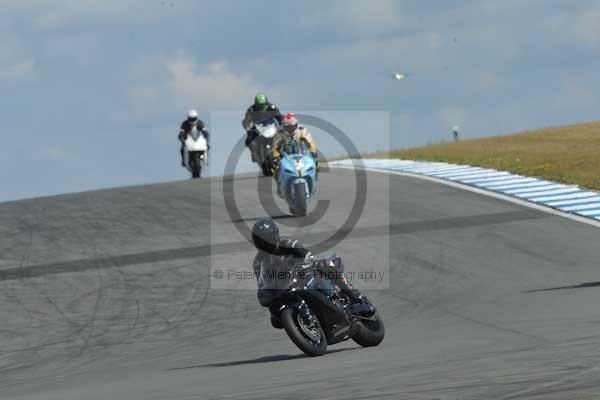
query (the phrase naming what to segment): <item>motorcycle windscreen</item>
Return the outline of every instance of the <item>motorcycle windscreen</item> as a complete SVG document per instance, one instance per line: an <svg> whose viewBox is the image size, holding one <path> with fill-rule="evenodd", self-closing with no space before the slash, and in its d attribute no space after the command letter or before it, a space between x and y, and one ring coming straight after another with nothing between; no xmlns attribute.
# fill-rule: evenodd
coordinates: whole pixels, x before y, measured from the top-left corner
<svg viewBox="0 0 600 400"><path fill-rule="evenodd" d="M260 135L266 138L270 138L274 137L277 132L277 128L278 126L277 122L275 118L269 118L256 124L256 129Z"/></svg>
<svg viewBox="0 0 600 400"><path fill-rule="evenodd" d="M279 123L276 117L276 113L272 112L255 112L255 114L251 116L255 126L262 125L279 125Z"/></svg>
<svg viewBox="0 0 600 400"><path fill-rule="evenodd" d="M298 141L294 139L289 142L283 146L283 153L292 156L297 157L301 157L309 155L308 147L304 141Z"/></svg>

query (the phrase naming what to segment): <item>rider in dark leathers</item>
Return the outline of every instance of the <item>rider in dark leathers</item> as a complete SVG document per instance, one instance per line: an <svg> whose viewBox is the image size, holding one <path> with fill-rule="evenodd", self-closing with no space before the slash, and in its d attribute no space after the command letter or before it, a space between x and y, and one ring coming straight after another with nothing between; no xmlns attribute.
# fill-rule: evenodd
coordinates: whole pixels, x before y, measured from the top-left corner
<svg viewBox="0 0 600 400"><path fill-rule="evenodd" d="M307 268L311 268L333 278L332 280L349 299L352 304L369 304L367 299L344 278L342 274L344 267L340 258L333 260L316 260L308 249L303 246L299 241L284 237L280 237L278 228L272 219L263 219L254 224L252 235L253 242L258 251L253 262L254 274L258 281L258 286L257 296L260 304L265 307L270 307L273 302L279 294L277 290L270 287L265 280L269 276L268 271L287 271L290 263L297 265L301 264ZM270 308L272 325L276 328L282 328L281 322L274 311Z"/></svg>
<svg viewBox="0 0 600 400"><path fill-rule="evenodd" d="M254 129L254 125L259 122L263 121L270 117L274 117L281 125L283 117L277 106L269 102L267 96L261 93L256 95L253 105L249 107L242 122L242 125L247 135L245 140L245 144L248 148L250 150L253 162L255 161L255 156L256 150L253 143L258 134Z"/></svg>
<svg viewBox="0 0 600 400"><path fill-rule="evenodd" d="M201 132L207 141L208 149L210 149L209 133L204 122L198 118L198 114L196 110L190 110L188 113L187 119L182 122L180 128L178 139L181 144L180 150L181 160L181 165L185 168L185 141L189 132L195 127L199 131Z"/></svg>

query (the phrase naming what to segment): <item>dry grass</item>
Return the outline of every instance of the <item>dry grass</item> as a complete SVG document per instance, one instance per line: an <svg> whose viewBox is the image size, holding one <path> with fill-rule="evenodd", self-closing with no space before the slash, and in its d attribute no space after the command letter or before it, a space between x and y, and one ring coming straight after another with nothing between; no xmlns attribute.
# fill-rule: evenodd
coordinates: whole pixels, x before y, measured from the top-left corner
<svg viewBox="0 0 600 400"><path fill-rule="evenodd" d="M530 176L535 176L550 180L579 185L586 188L600 190L600 121L581 124L548 128L501 136L447 143L436 144L418 148L373 154L378 158L396 158L420 160L440 161L492 168Z"/></svg>

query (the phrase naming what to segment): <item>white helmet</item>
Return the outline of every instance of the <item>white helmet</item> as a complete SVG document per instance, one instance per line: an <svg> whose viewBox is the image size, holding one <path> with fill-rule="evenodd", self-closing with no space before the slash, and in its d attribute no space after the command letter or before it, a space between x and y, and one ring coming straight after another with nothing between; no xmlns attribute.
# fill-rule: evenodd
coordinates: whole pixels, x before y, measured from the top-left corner
<svg viewBox="0 0 600 400"><path fill-rule="evenodd" d="M192 109L192 110L189 111L187 117L188 115L188 119L193 120L197 119L198 117L198 113L197 111Z"/></svg>

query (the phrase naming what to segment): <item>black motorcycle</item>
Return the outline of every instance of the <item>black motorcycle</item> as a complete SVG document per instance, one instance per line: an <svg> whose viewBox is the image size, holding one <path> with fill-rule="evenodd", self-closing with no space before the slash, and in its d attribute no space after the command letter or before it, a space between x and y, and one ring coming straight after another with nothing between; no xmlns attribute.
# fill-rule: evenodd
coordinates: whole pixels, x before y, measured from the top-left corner
<svg viewBox="0 0 600 400"><path fill-rule="evenodd" d="M319 356L326 352L327 346L351 339L361 346L366 347L376 346L382 342L385 334L384 324L375 307L371 304L361 304L356 308L333 282L317 271L296 266L284 275L278 277L279 294L270 307L275 317L279 317L281 324L292 341L308 356ZM337 258L333 255L326 260L333 262Z"/></svg>
<svg viewBox="0 0 600 400"><path fill-rule="evenodd" d="M260 167L264 176L272 176L272 159L271 155L273 140L273 138L277 132L279 125L277 119L273 117L270 117L254 124L253 129L257 135L253 141L252 147L253 155L253 161L257 163Z"/></svg>

